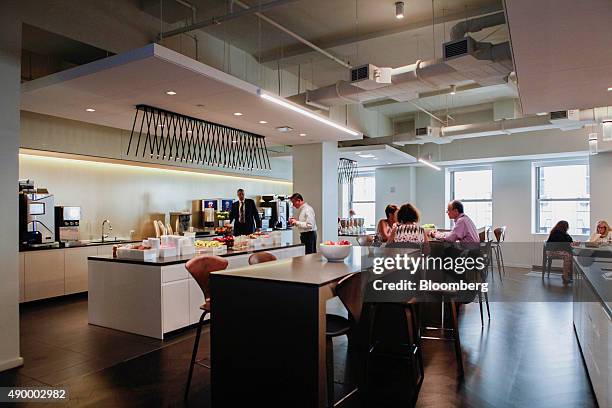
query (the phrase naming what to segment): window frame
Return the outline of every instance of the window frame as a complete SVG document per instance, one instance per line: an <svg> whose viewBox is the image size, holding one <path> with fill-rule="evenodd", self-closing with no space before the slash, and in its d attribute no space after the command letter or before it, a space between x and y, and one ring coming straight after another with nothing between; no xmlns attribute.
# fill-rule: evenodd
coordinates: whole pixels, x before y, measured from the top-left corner
<svg viewBox="0 0 612 408"><path fill-rule="evenodd" d="M365 204L373 204L376 209L376 194L374 190L374 196L372 200L356 201L354 199L354 179L349 186L349 200L348 202L349 206L348 211L354 208L354 203ZM375 170L366 170L364 171L359 171L355 177L355 178L366 177L370 177L375 181ZM376 220L374 220L373 227L376 228ZM369 229L368 226L365 226L366 229Z"/></svg>
<svg viewBox="0 0 612 408"><path fill-rule="evenodd" d="M587 159L570 159L572 160L543 162L532 162L534 179L534 190L533 209L534 213L533 218L534 223L532 229L534 234L547 234L550 232L541 231L540 224L541 220L540 205L541 202L584 202L589 203L589 234L591 230L590 219L590 202L591 198L590 189L590 167ZM587 172L586 189L589 196L588 198L577 197L561 198L540 198L540 191L541 181L540 172L542 168L551 167L575 166L576 165L582 165L586 166ZM577 234L581 236L586 234Z"/></svg>
<svg viewBox="0 0 612 408"><path fill-rule="evenodd" d="M491 174L491 194L490 198L486 199L475 199L477 198L470 199L460 198L459 200L463 203L470 203L491 202L491 223L493 223L493 170L492 166L486 165L480 166L458 167L448 169L449 183L449 196L451 201L456 199L455 192L455 172L485 171L489 171ZM449 220L447 220L452 228L453 222ZM492 227L492 225L484 226L485 227Z"/></svg>

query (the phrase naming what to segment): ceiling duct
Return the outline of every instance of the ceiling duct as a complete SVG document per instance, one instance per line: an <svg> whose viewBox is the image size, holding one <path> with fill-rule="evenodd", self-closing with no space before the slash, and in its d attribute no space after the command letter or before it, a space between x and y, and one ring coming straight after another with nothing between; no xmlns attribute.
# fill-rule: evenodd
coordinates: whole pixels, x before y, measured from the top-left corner
<svg viewBox="0 0 612 408"><path fill-rule="evenodd" d="M377 67L371 64L356 68L351 72L354 77L351 82L339 81L335 84L308 91L307 93L294 96L296 100L308 100L311 106L339 106L383 99L390 99L402 102L417 99L420 93L433 91L472 81L484 86L506 83L508 75L514 70L509 42L498 44L482 43L468 38L457 39L445 44L445 58L427 61L417 61L412 64L395 68ZM457 29L456 32L470 32L505 23L502 12L480 18L477 18L478 22L461 22L466 28ZM390 81L386 78L390 74Z"/></svg>
<svg viewBox="0 0 612 408"><path fill-rule="evenodd" d="M265 137L248 132L146 105L137 105L132 129L127 149L126 156L150 158L174 162L181 162L245 170L270 170L271 166L265 141Z"/></svg>

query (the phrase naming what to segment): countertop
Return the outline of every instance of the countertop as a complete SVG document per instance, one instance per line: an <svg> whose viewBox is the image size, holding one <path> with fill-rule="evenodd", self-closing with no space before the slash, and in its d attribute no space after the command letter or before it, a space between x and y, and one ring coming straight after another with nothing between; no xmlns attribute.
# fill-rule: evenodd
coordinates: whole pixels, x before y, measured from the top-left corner
<svg viewBox="0 0 612 408"><path fill-rule="evenodd" d="M118 245L137 242L141 242L141 240L117 240L119 241L91 242L85 242L72 244L69 246L63 246L61 243L60 246L54 247L34 247L20 248L19 252L28 252L46 250L50 250L67 249L76 248L91 247L109 245Z"/></svg>
<svg viewBox="0 0 612 408"><path fill-rule="evenodd" d="M612 317L612 249L605 250L601 248L597 250L595 257L590 257L578 256L574 257L575 263L583 274L587 282L588 282L606 310L608 315Z"/></svg>
<svg viewBox="0 0 612 408"><path fill-rule="evenodd" d="M92 256L88 257L88 260L122 263L156 266L165 266L184 263L197 256L204 255L207 254L201 253L173 257L159 258L155 261L143 261L139 260L114 258L111 256ZM226 253L217 255L221 257L226 257L249 254L258 252L302 246L304 244L279 244L281 245L266 246L255 249L252 248L244 250L238 250L228 249Z"/></svg>
<svg viewBox="0 0 612 408"><path fill-rule="evenodd" d="M307 285L323 286L351 273L359 272L366 268L371 267L371 259L363 256L361 247L353 247L350 255L342 262L328 262L320 253L301 256L235 269L228 271L215 272L211 274L211 279L226 278L241 278L282 282Z"/></svg>

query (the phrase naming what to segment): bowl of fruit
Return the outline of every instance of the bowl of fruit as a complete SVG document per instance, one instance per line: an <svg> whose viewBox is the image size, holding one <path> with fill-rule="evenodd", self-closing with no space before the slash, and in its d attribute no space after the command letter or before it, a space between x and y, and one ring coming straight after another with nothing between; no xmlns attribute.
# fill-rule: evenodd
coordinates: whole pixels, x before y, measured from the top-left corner
<svg viewBox="0 0 612 408"><path fill-rule="evenodd" d="M319 247L322 254L328 261L333 262L342 262L350 254L352 245L348 240L342 240L337 242L332 241L328 241L321 243Z"/></svg>

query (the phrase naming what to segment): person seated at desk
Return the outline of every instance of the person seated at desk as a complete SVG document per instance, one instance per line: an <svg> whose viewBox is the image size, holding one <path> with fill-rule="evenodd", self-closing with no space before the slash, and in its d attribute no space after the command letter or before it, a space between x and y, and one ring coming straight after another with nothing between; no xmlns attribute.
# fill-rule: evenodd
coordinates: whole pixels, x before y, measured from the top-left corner
<svg viewBox="0 0 612 408"><path fill-rule="evenodd" d="M376 233L374 240L378 243L382 243L387 242L391 234L392 229L398 221L397 218L398 207L394 204L390 204L386 206L385 211L386 219L380 219L377 226Z"/></svg>
<svg viewBox="0 0 612 408"><path fill-rule="evenodd" d="M588 241L596 243L604 243L612 241L612 233L609 225L606 220L601 220L597 222L596 231L590 237Z"/></svg>
<svg viewBox="0 0 612 408"><path fill-rule="evenodd" d="M571 248L573 241L572 237L568 234L569 224L566 220L561 220L550 231L549 236L546 242L547 254L548 257L555 257L563 259L563 283L566 284L570 281L572 274L572 255Z"/></svg>
<svg viewBox="0 0 612 408"><path fill-rule="evenodd" d="M451 232L445 233L431 232L432 237L448 242L476 243L480 242L479 234L474 223L468 216L464 214L464 208L462 203L457 200L452 200L447 207L447 214L450 220L454 220L454 226Z"/></svg>

